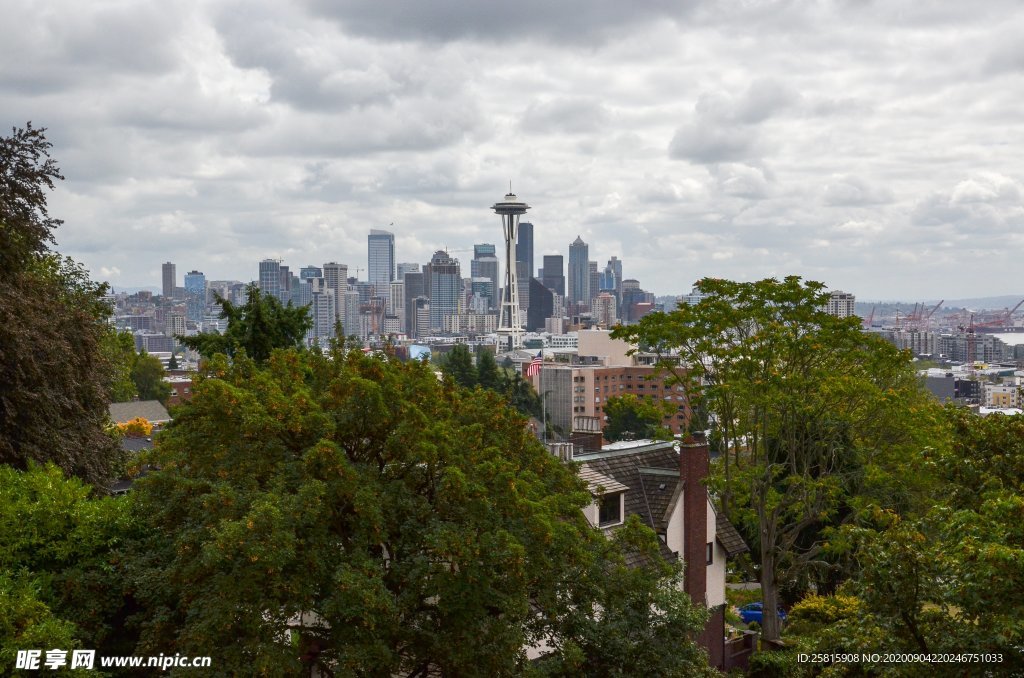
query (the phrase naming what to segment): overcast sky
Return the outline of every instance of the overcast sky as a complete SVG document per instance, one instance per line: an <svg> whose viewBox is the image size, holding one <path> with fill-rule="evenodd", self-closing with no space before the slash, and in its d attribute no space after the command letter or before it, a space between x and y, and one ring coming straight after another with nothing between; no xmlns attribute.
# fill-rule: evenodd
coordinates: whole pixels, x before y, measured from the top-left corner
<svg viewBox="0 0 1024 678"><path fill-rule="evenodd" d="M701 276L747 279L798 274L869 299L948 298L1022 292L1020 255L1024 246L1024 14L1021 2L839 1L835 2L542 0L494 3L465 0L121 1L0 0L0 123L45 126L67 179L51 196L51 212L64 220L58 247L116 286L160 285L160 262L175 261L179 277L194 267L213 279L254 279L260 258L278 257L294 267L334 260L365 268L369 229L394 230L398 261L425 262L436 248L448 247L467 269L473 242L501 242L500 222L488 209L513 184L536 228L536 255L566 252L580 234L602 268L612 254L624 259L623 272L657 295L684 292Z"/></svg>

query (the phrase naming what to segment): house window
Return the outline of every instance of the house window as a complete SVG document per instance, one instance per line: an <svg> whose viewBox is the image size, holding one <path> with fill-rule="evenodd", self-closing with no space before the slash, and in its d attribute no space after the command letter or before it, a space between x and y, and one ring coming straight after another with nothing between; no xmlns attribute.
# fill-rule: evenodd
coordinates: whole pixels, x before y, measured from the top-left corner
<svg viewBox="0 0 1024 678"><path fill-rule="evenodd" d="M714 552L714 543L709 541L706 545L706 565L712 565L714 560L713 556Z"/></svg>
<svg viewBox="0 0 1024 678"><path fill-rule="evenodd" d="M599 525L603 527L605 526L617 524L622 522L621 499L623 493L615 493L613 494L607 494L602 497L599 509Z"/></svg>

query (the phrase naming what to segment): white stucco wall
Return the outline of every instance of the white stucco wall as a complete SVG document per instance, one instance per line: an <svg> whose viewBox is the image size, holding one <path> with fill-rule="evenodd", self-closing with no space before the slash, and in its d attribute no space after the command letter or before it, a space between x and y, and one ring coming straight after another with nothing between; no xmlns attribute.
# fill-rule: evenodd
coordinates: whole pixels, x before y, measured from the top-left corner
<svg viewBox="0 0 1024 678"><path fill-rule="evenodd" d="M707 566L707 606L712 607L726 603L725 593L726 575L726 552L716 538L716 512L709 498L707 510L707 541L714 543L713 561L712 565Z"/></svg>

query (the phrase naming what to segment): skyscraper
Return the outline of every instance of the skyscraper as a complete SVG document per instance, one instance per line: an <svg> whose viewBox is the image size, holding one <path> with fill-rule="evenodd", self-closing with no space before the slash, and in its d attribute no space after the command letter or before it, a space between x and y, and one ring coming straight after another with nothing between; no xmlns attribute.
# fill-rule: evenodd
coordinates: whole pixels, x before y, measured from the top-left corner
<svg viewBox="0 0 1024 678"><path fill-rule="evenodd" d="M590 303L600 292L600 273L598 270L598 264L594 261L588 261L589 283L589 298L586 302Z"/></svg>
<svg viewBox="0 0 1024 678"><path fill-rule="evenodd" d="M395 265L394 234L387 231L372 229L368 237L368 260L367 279L369 283L375 286L375 296L382 298L387 298L390 284L395 278Z"/></svg>
<svg viewBox="0 0 1024 678"><path fill-rule="evenodd" d="M424 274L418 270L414 272L407 272L404 277L405 287L405 328L407 333L413 337L418 336L416 333L417 328L416 317L416 300L420 298L426 298L424 287Z"/></svg>
<svg viewBox="0 0 1024 678"><path fill-rule="evenodd" d="M518 232L518 237L516 245L516 261L521 262L526 264L527 277L526 282L528 284L530 278L535 274L534 263L534 225L529 222L520 222Z"/></svg>
<svg viewBox="0 0 1024 678"><path fill-rule="evenodd" d="M579 237L570 245L569 252L568 277L568 300L571 312L576 312L577 306L589 304L590 296L589 253L589 246Z"/></svg>
<svg viewBox="0 0 1024 678"><path fill-rule="evenodd" d="M184 286L186 294L186 318L191 321L201 323L206 303L206 282L205 275L201 272L193 270L188 273L184 276Z"/></svg>
<svg viewBox="0 0 1024 678"><path fill-rule="evenodd" d="M492 282L490 295L488 299L488 308L496 308L497 302L496 294L498 287L498 268L499 264L494 244L474 244L474 257L471 263L471 278L488 278Z"/></svg>
<svg viewBox="0 0 1024 678"><path fill-rule="evenodd" d="M258 284L261 291L264 295L280 299L281 291L281 279L280 272L281 264L279 260L271 259L265 259L259 263L259 275Z"/></svg>
<svg viewBox="0 0 1024 678"><path fill-rule="evenodd" d="M609 260L605 268L605 274L606 282L611 284L606 288L612 290L618 301L621 299L622 261L613 255ZM602 284L602 288L606 287Z"/></svg>
<svg viewBox="0 0 1024 678"><path fill-rule="evenodd" d="M431 287L430 302L430 323L431 329L442 330L444 316L458 313L462 287L459 263L457 259L452 259L446 251L440 250L433 255L430 264L430 283Z"/></svg>
<svg viewBox="0 0 1024 678"><path fill-rule="evenodd" d="M346 293L348 289L347 275L348 269L347 265L333 262L323 264L323 276L326 287L334 291L335 306L335 317L345 323L346 315L346 304L347 300ZM346 325L346 332L350 329Z"/></svg>
<svg viewBox="0 0 1024 678"><path fill-rule="evenodd" d="M420 264L416 263L398 263L397 268L396 279L399 281L403 281L406 273L415 272L419 272L420 268Z"/></svg>
<svg viewBox="0 0 1024 678"><path fill-rule="evenodd" d="M162 265L162 295L168 300L174 296L176 284L176 265L170 262L167 262Z"/></svg>
<svg viewBox="0 0 1024 678"><path fill-rule="evenodd" d="M543 258L543 276L542 281L545 286L560 296L565 296L565 279L563 258L562 255L545 255Z"/></svg>

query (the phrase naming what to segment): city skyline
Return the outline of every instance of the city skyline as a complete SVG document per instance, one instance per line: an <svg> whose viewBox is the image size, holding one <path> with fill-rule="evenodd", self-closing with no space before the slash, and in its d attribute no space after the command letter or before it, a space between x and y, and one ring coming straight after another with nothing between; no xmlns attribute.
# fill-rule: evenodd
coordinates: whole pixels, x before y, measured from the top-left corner
<svg viewBox="0 0 1024 678"><path fill-rule="evenodd" d="M50 196L50 212L66 222L57 233L59 249L117 287L160 286L162 260L232 279L251 280L246 262L270 259L362 265L369 229L387 229L396 235L396 261L426 261L440 248L468 263L472 244L500 240L488 208L509 187L533 206L534 258L568 254L568 244L579 234L600 268L614 255L656 295L679 294L704 275L747 280L794 273L870 299L956 298L1022 293L1011 272L1024 245L1022 103L1024 9L1015 3L923 6L910 2L761 5L666 3L533 6L395 3L383 9L360 2L281 5L257 0L241 15L230 2L106 6L76 2L56 11L31 3L14 4L0 33L0 114L7 124L45 126L66 179Z"/></svg>

